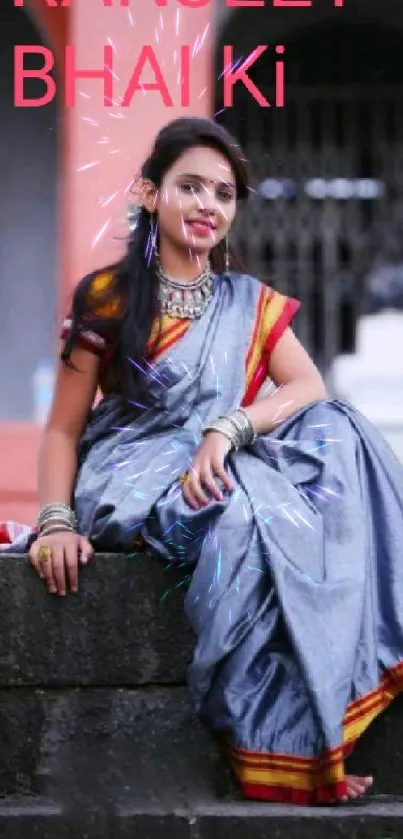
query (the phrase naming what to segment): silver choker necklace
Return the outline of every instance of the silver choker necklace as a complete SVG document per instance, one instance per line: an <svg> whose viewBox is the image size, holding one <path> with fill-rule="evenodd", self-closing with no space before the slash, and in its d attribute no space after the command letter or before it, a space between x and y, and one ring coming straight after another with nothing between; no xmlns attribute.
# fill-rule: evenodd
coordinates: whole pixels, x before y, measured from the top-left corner
<svg viewBox="0 0 403 839"><path fill-rule="evenodd" d="M193 319L200 317L207 308L211 300L213 292L213 279L209 260L201 274L192 282L179 282L171 279L163 273L158 254L155 254L157 274L159 281L159 297L162 311L174 318Z"/></svg>

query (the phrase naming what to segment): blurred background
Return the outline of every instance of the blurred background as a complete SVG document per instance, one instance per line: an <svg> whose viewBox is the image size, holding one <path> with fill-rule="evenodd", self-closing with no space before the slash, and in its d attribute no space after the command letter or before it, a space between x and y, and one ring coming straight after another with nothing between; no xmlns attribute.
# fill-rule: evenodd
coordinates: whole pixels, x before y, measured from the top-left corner
<svg viewBox="0 0 403 839"><path fill-rule="evenodd" d="M75 0L71 9L48 9L44 0L26 0L25 8L14 8L13 0L2 0L0 11L0 153L1 159L0 222L0 519L8 516L31 522L35 509L35 466L41 426L49 408L60 323L76 281L86 272L121 254L127 229L126 217L131 181L160 125L182 113L214 116L241 141L254 176L249 204L240 210L232 238L250 273L303 302L294 329L324 375L331 393L355 403L379 428L403 460L403 61L403 6L396 0L346 0L344 9L335 9L331 0L313 0L311 9L273 9L270 1L263 9L228 9L225 0L213 0L203 9L186 9L174 0L163 11L150 0L132 4L132 9L103 8L100 0ZM14 107L14 44L40 44L53 51L57 92L52 102L42 107ZM244 59L261 43L271 47L248 72L267 99L274 103L274 45L285 45L286 107L261 108L242 84L235 85L233 108L223 107L223 45L233 44L235 62ZM103 45L113 45L116 79L114 108L103 107L101 81L78 79L75 108L64 107L64 46L74 43L78 68L101 67ZM175 104L166 109L158 92L136 93L128 110L118 107L142 47L152 43ZM181 108L179 98L179 45L192 45L191 108ZM34 79L25 83L25 95L36 99L44 94L44 83ZM25 67L41 67L41 56L27 56ZM144 70L144 80L154 81L150 68Z"/></svg>

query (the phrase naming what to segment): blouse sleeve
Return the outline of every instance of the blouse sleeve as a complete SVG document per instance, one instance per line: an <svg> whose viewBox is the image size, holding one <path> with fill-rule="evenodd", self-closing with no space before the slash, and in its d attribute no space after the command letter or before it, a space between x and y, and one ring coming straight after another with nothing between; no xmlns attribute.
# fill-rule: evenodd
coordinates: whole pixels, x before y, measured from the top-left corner
<svg viewBox="0 0 403 839"><path fill-rule="evenodd" d="M113 341L112 318L118 314L120 308L118 299L113 299L101 305L100 299L105 293L112 280L112 276L109 272L96 276L91 285L88 296L88 316L83 317L78 327L79 331L75 342L76 346L85 349L102 358L108 358L113 353ZM64 343L70 337L73 321L71 311L64 320L60 337ZM94 316L106 319L104 324L95 331L88 327L87 319ZM111 320L111 325L107 324L109 316Z"/></svg>
<svg viewBox="0 0 403 839"><path fill-rule="evenodd" d="M287 328L292 324L293 320L301 305L299 301L293 298L289 297L267 287L264 292L264 305L263 316L261 322L260 340L259 342L262 349L262 354L268 359L280 339Z"/></svg>
<svg viewBox="0 0 403 839"><path fill-rule="evenodd" d="M291 323L300 306L299 300L283 295L267 286L262 285L258 303L253 334L246 358L245 371L245 391L242 403L245 406L252 404L265 380L269 377L270 356L276 345L286 329Z"/></svg>

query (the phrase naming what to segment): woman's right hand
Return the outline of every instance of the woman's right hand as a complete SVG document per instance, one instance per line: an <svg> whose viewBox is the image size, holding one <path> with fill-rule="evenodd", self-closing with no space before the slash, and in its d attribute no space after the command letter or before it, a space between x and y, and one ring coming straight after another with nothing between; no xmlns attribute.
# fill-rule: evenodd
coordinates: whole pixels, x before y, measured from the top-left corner
<svg viewBox="0 0 403 839"><path fill-rule="evenodd" d="M90 542L83 536L77 533L68 531L59 531L48 535L40 536L33 542L29 551L30 561L40 577L47 585L49 593L65 596L66 592L68 582L72 592L76 592L78 588L78 563L85 565L93 557L94 550ZM52 551L48 558L39 557L40 547L47 547Z"/></svg>

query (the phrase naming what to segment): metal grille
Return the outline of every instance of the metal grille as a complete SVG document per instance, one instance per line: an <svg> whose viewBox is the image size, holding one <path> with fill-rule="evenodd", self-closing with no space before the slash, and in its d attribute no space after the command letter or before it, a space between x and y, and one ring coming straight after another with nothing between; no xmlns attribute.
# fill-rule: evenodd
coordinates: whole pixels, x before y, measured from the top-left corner
<svg viewBox="0 0 403 839"><path fill-rule="evenodd" d="M234 241L250 272L287 294L298 297L303 304L295 324L297 334L325 375L336 354L354 351L356 324L363 298L365 277L381 245L383 231L403 222L403 85L389 87L297 87L288 90L285 109L261 109L246 90L238 90L236 107L223 112L218 119L241 141L257 185L269 178L281 182L288 179L296 186L294 196L265 200L253 193L247 206L239 211L234 230ZM306 191L306 184L313 179L328 181L339 178L355 184L360 179L376 179L384 193L373 199L359 197L314 199Z"/></svg>

